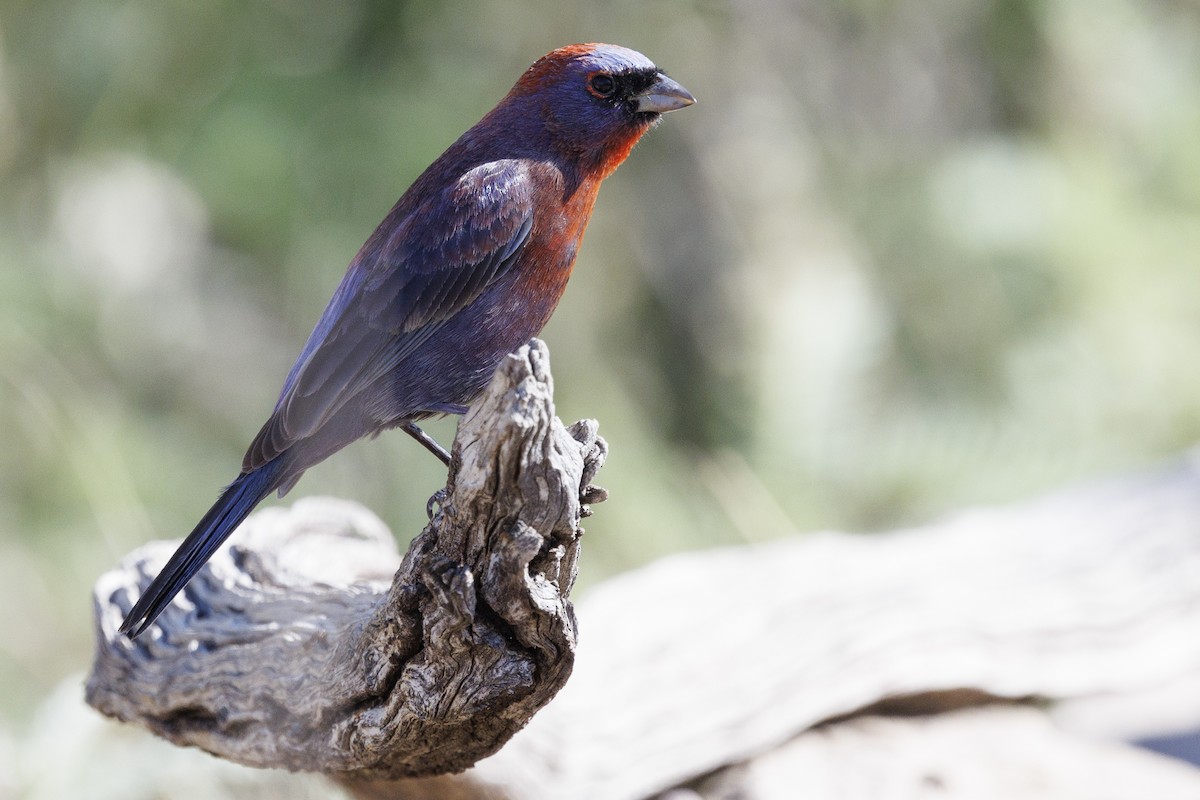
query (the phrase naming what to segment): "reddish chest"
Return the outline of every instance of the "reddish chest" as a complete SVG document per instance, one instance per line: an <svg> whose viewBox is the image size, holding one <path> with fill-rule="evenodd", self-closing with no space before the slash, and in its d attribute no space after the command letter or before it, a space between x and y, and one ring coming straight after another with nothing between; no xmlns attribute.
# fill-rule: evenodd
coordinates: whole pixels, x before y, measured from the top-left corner
<svg viewBox="0 0 1200 800"><path fill-rule="evenodd" d="M596 198L599 181L586 181L557 210L541 214L535 221L530 241L526 247L523 266L517 278L514 292L532 317L538 320L538 330L548 320L564 291L571 273ZM548 203L540 207L544 210L554 207Z"/></svg>

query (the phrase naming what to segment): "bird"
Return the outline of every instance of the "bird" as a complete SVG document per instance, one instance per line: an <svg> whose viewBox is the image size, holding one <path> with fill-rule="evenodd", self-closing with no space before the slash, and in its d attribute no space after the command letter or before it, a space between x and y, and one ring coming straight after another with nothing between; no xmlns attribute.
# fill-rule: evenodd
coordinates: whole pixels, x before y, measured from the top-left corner
<svg viewBox="0 0 1200 800"><path fill-rule="evenodd" d="M623 162L643 135L658 124L663 114L692 105L696 98L643 54L616 44L588 43L557 48L533 63L493 109L460 137L413 182L358 251L285 380L275 408L246 451L238 476L222 492L126 615L118 630L132 639L143 634L251 511L273 491L283 497L309 468L358 439L398 427L450 465L450 454L416 425L426 418L463 413L486 386L503 357L542 331L564 291L602 182Z"/></svg>

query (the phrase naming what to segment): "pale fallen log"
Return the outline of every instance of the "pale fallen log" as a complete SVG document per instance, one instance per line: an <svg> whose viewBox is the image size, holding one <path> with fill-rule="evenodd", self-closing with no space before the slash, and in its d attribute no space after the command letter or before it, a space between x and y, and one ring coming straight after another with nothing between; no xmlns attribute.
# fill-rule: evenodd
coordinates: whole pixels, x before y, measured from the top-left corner
<svg viewBox="0 0 1200 800"><path fill-rule="evenodd" d="M439 511L400 564L389 531L368 514L335 502L300 502L289 511L263 512L246 524L150 631L134 642L116 632L121 618L175 545L160 543L140 549L96 584L97 654L87 688L87 701L109 716L139 723L175 743L194 745L243 764L318 771L349 779L437 774L462 770L498 748L561 688L572 668L576 642L575 621L569 600L586 502L604 498L590 483L607 451L590 420L565 429L554 415L547 351L536 341L505 360L486 394L460 425L449 483Z"/></svg>
<svg viewBox="0 0 1200 800"><path fill-rule="evenodd" d="M1027 707L993 706L922 717L862 717L808 731L772 752L698 782L694 795L712 800L796 800L800 798L838 798L842 800L879 800L883 798L927 798L941 800L1010 800L1014 798L1056 800L1197 800L1200 781L1196 769L1135 748L1071 736L1054 726L1046 715ZM685 800L680 791L672 800Z"/></svg>
<svg viewBox="0 0 1200 800"><path fill-rule="evenodd" d="M482 762L464 777L514 788L513 798L641 798L685 784L729 764L751 761L820 723L873 711L934 714L1002 699L1029 700L1042 707L1059 700L1138 693L1200 672L1200 465L1191 457L1167 468L1067 491L1031 504L971 511L923 528L868 536L828 533L765 544L671 557L598 586L578 606L584 629L574 677L561 694L498 754ZM1199 798L1200 772L1189 768ZM1200 729L1200 708L1191 717Z"/></svg>

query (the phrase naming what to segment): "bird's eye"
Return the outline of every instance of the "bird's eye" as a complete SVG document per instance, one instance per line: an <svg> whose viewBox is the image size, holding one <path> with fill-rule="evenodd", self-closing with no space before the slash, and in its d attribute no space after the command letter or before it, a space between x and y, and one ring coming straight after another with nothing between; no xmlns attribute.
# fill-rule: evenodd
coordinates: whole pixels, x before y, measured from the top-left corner
<svg viewBox="0 0 1200 800"><path fill-rule="evenodd" d="M596 73L591 76L589 80L588 87L589 91L594 95L600 98L607 98L612 96L616 89L616 81L611 75L604 73Z"/></svg>

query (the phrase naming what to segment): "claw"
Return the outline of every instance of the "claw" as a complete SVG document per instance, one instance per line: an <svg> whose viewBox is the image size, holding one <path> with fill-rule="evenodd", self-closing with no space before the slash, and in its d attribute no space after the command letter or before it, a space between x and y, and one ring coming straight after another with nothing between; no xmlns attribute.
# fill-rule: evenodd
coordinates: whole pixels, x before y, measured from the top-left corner
<svg viewBox="0 0 1200 800"><path fill-rule="evenodd" d="M439 510L440 511L448 494L447 489L443 487L437 491L428 499L426 508L428 517L431 521Z"/></svg>

